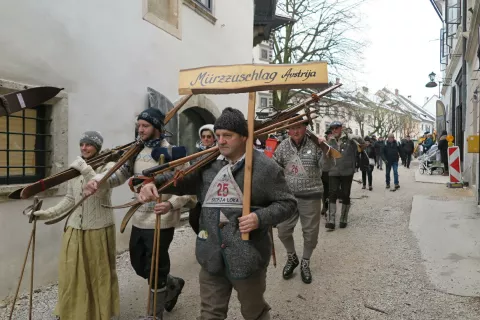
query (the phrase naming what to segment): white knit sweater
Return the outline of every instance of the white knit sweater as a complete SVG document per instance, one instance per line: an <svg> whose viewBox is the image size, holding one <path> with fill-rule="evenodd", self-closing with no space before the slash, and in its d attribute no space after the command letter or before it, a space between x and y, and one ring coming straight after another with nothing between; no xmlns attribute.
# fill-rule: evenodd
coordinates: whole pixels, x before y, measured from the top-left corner
<svg viewBox="0 0 480 320"><path fill-rule="evenodd" d="M131 177L142 175L142 171L157 165L159 164L151 156L152 148L145 147L137 156L134 163L133 168L128 164L125 165L121 168L109 179L107 184L111 187L115 187L121 185ZM197 201L196 196L186 195L188 196L181 196L162 194L162 201L167 201L171 203L172 209L167 214L161 215L161 229L176 227L180 220L180 209L185 206L189 208L195 207ZM156 203L157 202L150 202L141 206L134 215L132 219L132 224L137 227L143 229L154 229L156 218L153 209ZM162 140L161 147L167 147L171 145L166 140ZM97 175L94 179L99 180L104 176L102 175ZM186 164L178 169L185 169L190 165Z"/></svg>
<svg viewBox="0 0 480 320"><path fill-rule="evenodd" d="M85 200L82 205L73 212L69 218L67 225L75 229L88 230L104 228L114 224L113 209L105 208L101 205L111 205L111 188L103 188ZM83 186L98 173L105 173L116 164L111 161L105 165L98 168L95 172L89 165L82 175L68 181L67 192L63 199L56 205L45 210L47 212L46 219L52 219L68 211L83 198Z"/></svg>

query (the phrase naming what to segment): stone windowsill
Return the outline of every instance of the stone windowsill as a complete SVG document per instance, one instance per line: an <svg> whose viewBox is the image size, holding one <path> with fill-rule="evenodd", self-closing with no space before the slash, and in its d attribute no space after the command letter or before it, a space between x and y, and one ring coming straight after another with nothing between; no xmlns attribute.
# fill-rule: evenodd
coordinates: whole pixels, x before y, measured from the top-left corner
<svg viewBox="0 0 480 320"><path fill-rule="evenodd" d="M201 5L197 3L193 0L183 0L183 3L208 21L213 24L215 24L217 20L210 11L205 8Z"/></svg>

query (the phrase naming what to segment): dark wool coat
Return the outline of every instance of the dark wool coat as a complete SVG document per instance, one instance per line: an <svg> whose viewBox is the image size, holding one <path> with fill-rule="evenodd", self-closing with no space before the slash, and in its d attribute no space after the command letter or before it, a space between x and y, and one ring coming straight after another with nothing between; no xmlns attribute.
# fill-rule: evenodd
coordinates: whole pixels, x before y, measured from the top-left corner
<svg viewBox="0 0 480 320"><path fill-rule="evenodd" d="M197 236L196 243L196 256L198 263L211 274L225 275L232 279L245 279L257 271L268 266L271 255L271 244L269 234L269 227L280 223L291 217L296 211L297 203L286 182L283 169L274 161L261 152L253 151L251 212L255 212L259 220L259 228L250 233L250 240L246 241L242 240L239 225L238 218L242 216L242 208L215 208L202 206L199 229L208 235L206 239ZM164 193L182 195L199 195L199 200L203 203L209 188L217 174L227 163L226 160L217 160L186 176L177 182L177 186L168 188ZM244 175L244 159L232 170L233 176L240 189L243 193ZM169 173L157 176L155 182L158 187L173 177L173 173ZM220 210L230 222L226 223L220 222Z"/></svg>

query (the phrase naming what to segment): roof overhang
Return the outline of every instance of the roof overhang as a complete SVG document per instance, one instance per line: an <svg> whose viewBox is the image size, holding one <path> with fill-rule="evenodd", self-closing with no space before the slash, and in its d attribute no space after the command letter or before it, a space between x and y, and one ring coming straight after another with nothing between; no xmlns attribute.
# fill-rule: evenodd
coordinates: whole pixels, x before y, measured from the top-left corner
<svg viewBox="0 0 480 320"><path fill-rule="evenodd" d="M275 14L277 2L277 0L255 0L254 27L254 41L253 46L255 46L261 42L269 39L272 32L273 31L285 25L294 21L289 18L280 16Z"/></svg>
<svg viewBox="0 0 480 320"><path fill-rule="evenodd" d="M442 12L440 7L439 7L437 2L439 1L431 0L430 1L430 2L434 8L438 16L442 22L443 24L444 22L444 20L442 16Z"/></svg>

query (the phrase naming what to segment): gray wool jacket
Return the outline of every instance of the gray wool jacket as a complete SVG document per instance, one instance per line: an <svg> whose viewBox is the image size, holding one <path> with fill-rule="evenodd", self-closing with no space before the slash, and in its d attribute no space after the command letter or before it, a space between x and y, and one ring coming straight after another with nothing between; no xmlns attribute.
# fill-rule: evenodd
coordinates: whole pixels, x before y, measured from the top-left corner
<svg viewBox="0 0 480 320"><path fill-rule="evenodd" d="M298 149L290 137L282 141L275 151L273 158L281 167L285 169L285 174L288 185L296 197L303 198L321 198L323 191L323 184L321 179L322 171L322 163L323 163L321 151L309 138L305 137ZM298 154L298 156L305 171L305 175L300 175L292 173L289 164Z"/></svg>
<svg viewBox="0 0 480 320"><path fill-rule="evenodd" d="M225 275L232 279L245 279L259 270L267 267L269 263L271 254L271 244L269 234L269 227L280 223L288 219L295 213L297 204L294 196L288 188L283 171L274 161L262 153L253 151L251 212L255 212L259 220L259 228L250 233L250 240L246 241L241 239L238 219L242 214L242 208L215 208L202 206L200 222L200 233L207 234L206 240L197 236L196 243L196 258L200 265L210 273L216 275ZM199 201L203 203L209 188L217 174L228 162L224 160L217 160L197 170L178 181L176 187L171 187L164 191L166 193L180 195L199 195ZM244 160L242 160L232 168L233 177L243 193L244 175ZM173 173L169 172L156 177L155 182L158 187L173 177ZM227 217L228 223L220 222L220 210Z"/></svg>
<svg viewBox="0 0 480 320"><path fill-rule="evenodd" d="M357 154L357 145L355 141L360 144L364 144L365 142L360 136L352 135L353 134L342 133L339 139L333 138L328 141L329 145L341 153L342 157L337 159L330 158L328 159L330 168L329 172L329 176L347 176L354 175L355 171L355 167Z"/></svg>

